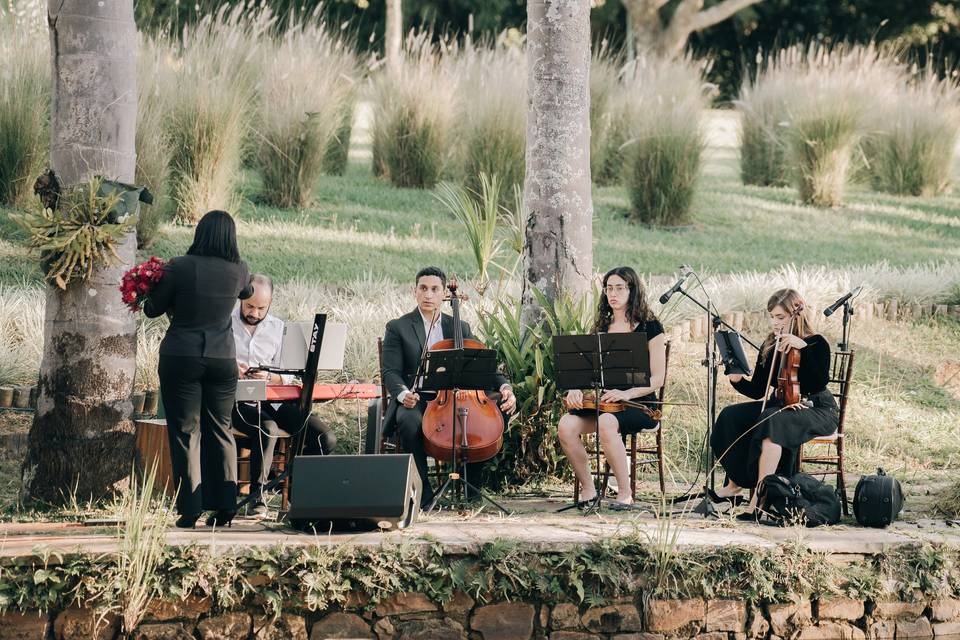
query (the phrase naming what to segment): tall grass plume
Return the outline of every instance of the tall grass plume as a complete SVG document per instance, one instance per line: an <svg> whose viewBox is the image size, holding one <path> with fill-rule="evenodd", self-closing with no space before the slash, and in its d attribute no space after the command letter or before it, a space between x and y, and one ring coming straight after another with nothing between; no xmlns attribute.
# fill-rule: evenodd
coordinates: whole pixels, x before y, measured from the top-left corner
<svg viewBox="0 0 960 640"><path fill-rule="evenodd" d="M627 103L622 86L619 80L620 70L617 59L602 52L593 56L590 75L591 175L594 183L600 185L610 185L620 181L622 173L622 165L621 148L626 138L626 109Z"/></svg>
<svg viewBox="0 0 960 640"><path fill-rule="evenodd" d="M755 77L743 85L737 105L742 117L741 140L741 175L746 184L779 186L793 180L802 202L822 208L840 205L850 174L852 156L865 130L867 113L877 109L894 95L903 82L903 68L892 53L872 45L839 45L831 47L818 42L805 47L797 45L775 52L764 61Z"/></svg>
<svg viewBox="0 0 960 640"><path fill-rule="evenodd" d="M521 44L508 42L505 34L489 45L467 44L457 57L455 74L460 80L460 98L461 110L457 119L458 143L461 148L463 174L466 187L473 193L480 193L483 188L479 176L497 176L504 196L509 196L514 184L523 184L525 168L526 113L526 76L525 49Z"/></svg>
<svg viewBox="0 0 960 640"><path fill-rule="evenodd" d="M166 119L171 97L165 90L164 78L170 73L167 65L173 51L173 44L165 37L153 38L141 35L139 64L137 129L135 142L137 158L135 183L147 187L155 198L151 206L140 208L137 224L137 236L139 249L149 248L158 235L160 227L170 216L170 201L168 197L168 183L172 150Z"/></svg>
<svg viewBox="0 0 960 640"><path fill-rule="evenodd" d="M176 206L176 218L192 224L209 209L237 210L238 198L237 187L247 132L255 102L258 67L258 48L262 45L263 35L273 23L273 16L265 9L251 13L243 4L231 8L226 4L215 14L204 17L197 24L184 29L180 54L173 62L167 92L174 98L170 107L168 130L172 147L171 172L171 187Z"/></svg>

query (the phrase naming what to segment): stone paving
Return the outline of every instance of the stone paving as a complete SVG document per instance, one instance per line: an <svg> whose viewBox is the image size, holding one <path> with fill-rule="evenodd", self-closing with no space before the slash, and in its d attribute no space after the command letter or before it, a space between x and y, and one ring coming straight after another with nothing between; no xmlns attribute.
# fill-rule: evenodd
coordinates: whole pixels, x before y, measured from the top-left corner
<svg viewBox="0 0 960 640"><path fill-rule="evenodd" d="M167 535L168 543L176 545L198 544L217 549L263 545L310 545L315 544L376 546L398 542L432 544L440 541L449 553L468 553L495 539L519 540L530 547L544 551L561 550L617 535L638 535L655 541L675 538L679 547L704 547L733 545L763 548L798 541L814 550L834 554L841 560L845 556L877 553L901 545L927 541L960 547L960 527L946 521L930 519L896 523L886 530L868 529L849 524L817 529L780 528L735 522L726 517L707 520L691 513L660 520L645 511L625 513L607 510L586 516L574 512L554 513L565 501L558 499L504 500L511 514L506 516L495 515L489 508L464 514L446 511L422 516L415 525L403 531L331 532L317 534L295 531L277 522L238 518L230 528L215 529L203 526L193 530L170 529ZM117 523L95 522L84 523L51 523L33 522L0 524L0 558L30 555L43 551L103 553L115 550Z"/></svg>

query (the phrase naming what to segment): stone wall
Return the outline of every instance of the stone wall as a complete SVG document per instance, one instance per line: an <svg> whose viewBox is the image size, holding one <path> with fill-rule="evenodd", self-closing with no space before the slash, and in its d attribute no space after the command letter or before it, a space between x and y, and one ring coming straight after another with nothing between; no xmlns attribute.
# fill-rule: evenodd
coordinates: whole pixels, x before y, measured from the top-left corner
<svg viewBox="0 0 960 640"><path fill-rule="evenodd" d="M342 610L319 613L289 611L275 620L259 611L217 611L210 598L192 598L179 602L156 601L151 603L143 621L129 637L138 640L323 640L327 638L437 640L664 640L692 637L701 640L781 639L812 640L839 639L846 640L960 637L960 599L913 602L870 602L842 599L751 606L740 600L655 600L645 603L625 600L601 608L565 603L550 605L522 602L477 603L467 594L459 593L443 606L418 593L402 593L373 604L355 598ZM0 616L0 639L109 640L119 637L120 619L83 608L48 613L8 613Z"/></svg>

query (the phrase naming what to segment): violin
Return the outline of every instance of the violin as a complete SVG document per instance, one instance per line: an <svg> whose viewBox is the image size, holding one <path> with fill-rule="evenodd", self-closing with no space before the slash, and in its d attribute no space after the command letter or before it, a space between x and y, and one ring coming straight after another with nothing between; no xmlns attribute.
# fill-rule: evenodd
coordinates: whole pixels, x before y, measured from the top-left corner
<svg viewBox="0 0 960 640"><path fill-rule="evenodd" d="M658 422L662 419L662 411L658 409L653 409L641 403L627 400L622 401L601 401L599 411L602 413L619 413L630 407L639 409L655 421ZM596 399L594 393L584 394L580 409L596 411L597 407ZM572 409L564 398L565 409Z"/></svg>
<svg viewBox="0 0 960 640"><path fill-rule="evenodd" d="M801 401L801 396L799 380L799 371L801 359L801 350L792 348L780 354L774 397L782 402L784 406L795 405ZM794 334L796 320L804 308L803 302L797 302L791 312L787 333ZM774 353L779 353L780 334L775 340ZM773 367L771 367L771 377L773 373Z"/></svg>
<svg viewBox="0 0 960 640"><path fill-rule="evenodd" d="M454 390L440 390L435 399L428 402L422 418L422 431L426 453L439 460L448 460L452 457L469 463L485 461L495 456L501 449L503 440L504 421L497 403L482 390L461 390L456 392L456 406L457 416L454 415ZM453 317L454 335L452 339L439 340L428 351L451 349L487 349L481 341L464 338L460 321L458 288L456 278L451 278L448 288Z"/></svg>

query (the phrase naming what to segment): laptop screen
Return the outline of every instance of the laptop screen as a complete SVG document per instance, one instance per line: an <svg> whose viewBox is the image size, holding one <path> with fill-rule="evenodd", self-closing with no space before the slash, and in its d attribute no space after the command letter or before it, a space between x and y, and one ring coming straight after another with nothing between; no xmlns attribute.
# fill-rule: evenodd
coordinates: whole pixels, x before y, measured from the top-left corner
<svg viewBox="0 0 960 640"><path fill-rule="evenodd" d="M313 328L313 323L295 323L287 322L284 326L284 330L281 348L280 368L304 370L306 363L310 335ZM347 329L347 324L327 322L325 326L319 355L318 370L329 370L338 371L343 369Z"/></svg>

